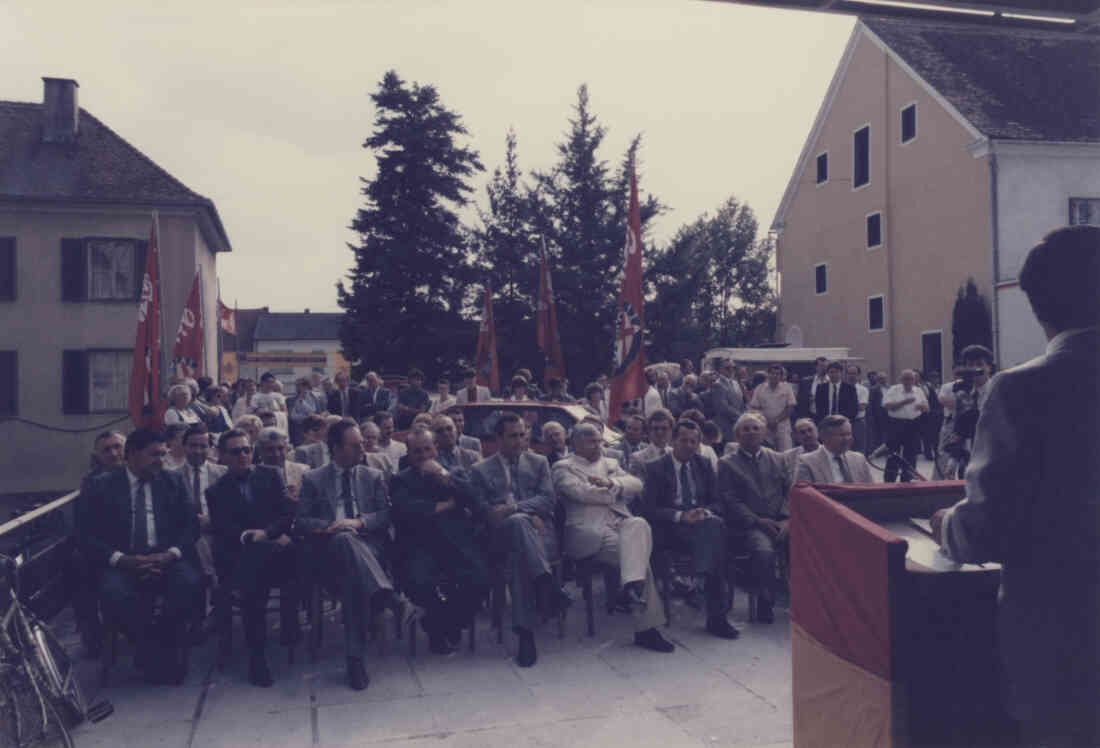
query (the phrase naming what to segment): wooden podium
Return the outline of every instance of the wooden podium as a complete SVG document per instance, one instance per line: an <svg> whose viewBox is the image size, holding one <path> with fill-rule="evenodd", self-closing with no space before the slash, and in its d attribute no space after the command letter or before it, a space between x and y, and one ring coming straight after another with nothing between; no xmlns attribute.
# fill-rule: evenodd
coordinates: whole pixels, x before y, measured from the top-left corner
<svg viewBox="0 0 1100 748"><path fill-rule="evenodd" d="M959 481L865 486L795 484L790 495L791 596L794 730L795 746L954 746L997 745L1012 731L1001 705L995 627L999 565L958 565L942 553L933 539L909 519L929 516L936 508L949 506L963 497L965 485Z"/></svg>

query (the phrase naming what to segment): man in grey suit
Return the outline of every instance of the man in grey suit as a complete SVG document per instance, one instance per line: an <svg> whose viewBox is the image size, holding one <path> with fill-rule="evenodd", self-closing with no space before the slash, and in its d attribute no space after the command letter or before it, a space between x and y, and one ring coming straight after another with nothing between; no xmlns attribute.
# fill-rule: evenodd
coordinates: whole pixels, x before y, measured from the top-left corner
<svg viewBox="0 0 1100 748"><path fill-rule="evenodd" d="M326 417L319 415L310 415L303 422L303 443L295 448L293 454L293 461L309 465L312 468L320 468L328 462L327 448L325 442L328 424Z"/></svg>
<svg viewBox="0 0 1100 748"><path fill-rule="evenodd" d="M556 504L548 459L527 449L527 424L517 413L505 412L496 422L495 431L500 449L495 455L476 464L471 471L472 484L487 507L486 517L490 541L490 562L500 563L507 557L514 629L520 640L516 661L522 667L530 667L538 660L533 633L537 618L538 601L542 599L544 612L551 613L565 603L564 594L554 587L549 561L555 553L553 513Z"/></svg>
<svg viewBox="0 0 1100 748"><path fill-rule="evenodd" d="M968 496L952 508L937 512L932 519L933 530L947 554L959 562L998 562L1002 564L998 619L998 638L1010 713L1022 722L1027 745L1100 745L1100 553L1100 441L1096 437L1100 407L1100 295L1100 227L1074 226L1051 232L1028 253L1019 274L1019 283L1048 339L1046 354L993 377L977 425L966 479Z"/></svg>
<svg viewBox="0 0 1100 748"><path fill-rule="evenodd" d="M458 445L457 440L458 434L454 421L446 415L436 415L432 421L432 429L436 444L438 462L449 471L460 470L468 470L481 460L480 452L476 452Z"/></svg>
<svg viewBox="0 0 1100 748"><path fill-rule="evenodd" d="M493 398L488 387L476 384L476 372L472 369L468 369L463 372L464 381L464 385L456 394L456 400L458 404L462 404L476 402L484 402Z"/></svg>
<svg viewBox="0 0 1100 748"><path fill-rule="evenodd" d="M829 415L822 419L819 428L822 445L817 450L799 455L795 479L817 483L852 484L869 484L873 482L869 464L865 456L850 449L853 442L852 426L847 417L840 415Z"/></svg>
<svg viewBox="0 0 1100 748"><path fill-rule="evenodd" d="M324 467L312 470L303 476L295 525L295 534L304 534L315 542L309 549L312 556L314 577L331 586L342 602L345 627L345 646L349 685L356 690L364 690L370 682L363 664L370 613L393 606L393 586L381 563L389 537L390 517L388 488L382 472L361 464L363 454L362 435L353 420L345 419L329 428L327 439L332 461Z"/></svg>
<svg viewBox="0 0 1100 748"><path fill-rule="evenodd" d="M721 361L718 367L719 375L712 386L714 393L711 398L714 411L712 418L722 431L724 440L729 441L734 440L734 425L745 408L743 394L739 383L734 380L735 363L727 359Z"/></svg>
<svg viewBox="0 0 1100 748"><path fill-rule="evenodd" d="M463 409L457 406L452 406L446 410L444 414L452 419L455 425L456 431L458 435L458 446L471 450L475 452L480 456L482 453L482 445L479 438L465 434L464 429L465 423Z"/></svg>

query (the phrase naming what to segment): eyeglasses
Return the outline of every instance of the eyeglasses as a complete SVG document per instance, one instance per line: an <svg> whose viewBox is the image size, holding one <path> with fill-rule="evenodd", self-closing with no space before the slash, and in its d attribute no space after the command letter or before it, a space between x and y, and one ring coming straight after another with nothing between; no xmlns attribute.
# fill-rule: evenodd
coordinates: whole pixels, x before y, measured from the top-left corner
<svg viewBox="0 0 1100 748"><path fill-rule="evenodd" d="M236 447L227 449L228 454L236 456L252 453L253 449L251 446L240 446Z"/></svg>

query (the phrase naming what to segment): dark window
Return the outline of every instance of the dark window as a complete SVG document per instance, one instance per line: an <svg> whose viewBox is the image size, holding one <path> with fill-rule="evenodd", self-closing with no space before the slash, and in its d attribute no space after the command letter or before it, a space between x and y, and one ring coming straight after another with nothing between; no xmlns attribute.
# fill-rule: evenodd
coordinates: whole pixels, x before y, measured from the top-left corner
<svg viewBox="0 0 1100 748"><path fill-rule="evenodd" d="M1100 198L1069 198L1069 221L1070 225L1100 225Z"/></svg>
<svg viewBox="0 0 1100 748"><path fill-rule="evenodd" d="M869 183L870 155L869 149L870 143L870 126L866 126L856 131L853 136L853 188L857 188Z"/></svg>
<svg viewBox="0 0 1100 748"><path fill-rule="evenodd" d="M868 318L870 330L880 330L884 329L884 309L882 296L877 296L868 299Z"/></svg>
<svg viewBox="0 0 1100 748"><path fill-rule="evenodd" d="M0 237L0 301L14 301L16 297L16 242L15 237Z"/></svg>
<svg viewBox="0 0 1100 748"><path fill-rule="evenodd" d="M89 413L89 379L88 356L87 352L83 350L64 350L62 361L62 409L64 413Z"/></svg>
<svg viewBox="0 0 1100 748"><path fill-rule="evenodd" d="M911 104L901 110L901 143L906 143L914 139L917 133L917 113L916 104Z"/></svg>
<svg viewBox="0 0 1100 748"><path fill-rule="evenodd" d="M18 414L18 394L17 385L18 380L17 351L0 351L0 416L13 416Z"/></svg>
<svg viewBox="0 0 1100 748"><path fill-rule="evenodd" d="M815 289L817 294L825 294L827 291L827 265L823 263L815 266Z"/></svg>
<svg viewBox="0 0 1100 748"><path fill-rule="evenodd" d="M936 372L943 373L942 364L942 333L938 332L929 332L927 333L922 333L921 339L922 349L922 370L926 373Z"/></svg>
<svg viewBox="0 0 1100 748"><path fill-rule="evenodd" d="M133 300L139 297L144 272L146 241L126 238L87 237L61 239L62 263L62 298L67 301L104 300Z"/></svg>
<svg viewBox="0 0 1100 748"><path fill-rule="evenodd" d="M827 152L818 155L816 161L816 183L820 184L826 182L828 179L828 156Z"/></svg>
<svg viewBox="0 0 1100 748"><path fill-rule="evenodd" d="M881 246L882 238L881 213L874 213L866 217L867 248L872 248Z"/></svg>

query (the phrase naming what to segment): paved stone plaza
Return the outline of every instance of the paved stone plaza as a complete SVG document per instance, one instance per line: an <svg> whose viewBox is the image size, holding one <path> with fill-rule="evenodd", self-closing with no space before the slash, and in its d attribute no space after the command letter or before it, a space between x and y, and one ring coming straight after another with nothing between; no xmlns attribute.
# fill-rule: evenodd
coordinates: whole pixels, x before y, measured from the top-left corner
<svg viewBox="0 0 1100 748"><path fill-rule="evenodd" d="M346 688L340 623L326 623L324 647L317 665L310 664L303 647L299 647L296 665L288 665L283 647L271 647L270 658L277 684L266 690L247 684L245 646L238 635L235 662L221 672L214 665L214 641L195 649L188 682L179 688L145 686L131 667L128 655L121 658L103 695L114 703L116 713L98 724L82 726L74 735L80 748L99 746L364 746L368 745L425 746L758 746L791 744L791 667L788 611L780 605L774 625L747 624L747 599L739 591L731 618L743 633L734 643L707 636L702 614L676 601L672 626L665 632L678 646L674 654L653 653L633 646L630 618L597 610L597 636L586 637L582 601L575 603L568 618L565 638L559 640L553 622L538 634L539 663L525 670L512 663L516 639L510 635L499 645L485 615L479 621L476 649L442 657L427 653L425 636L420 635L417 657L408 657L408 641L389 639L373 649L367 667L372 680L367 692L356 693Z"/></svg>

